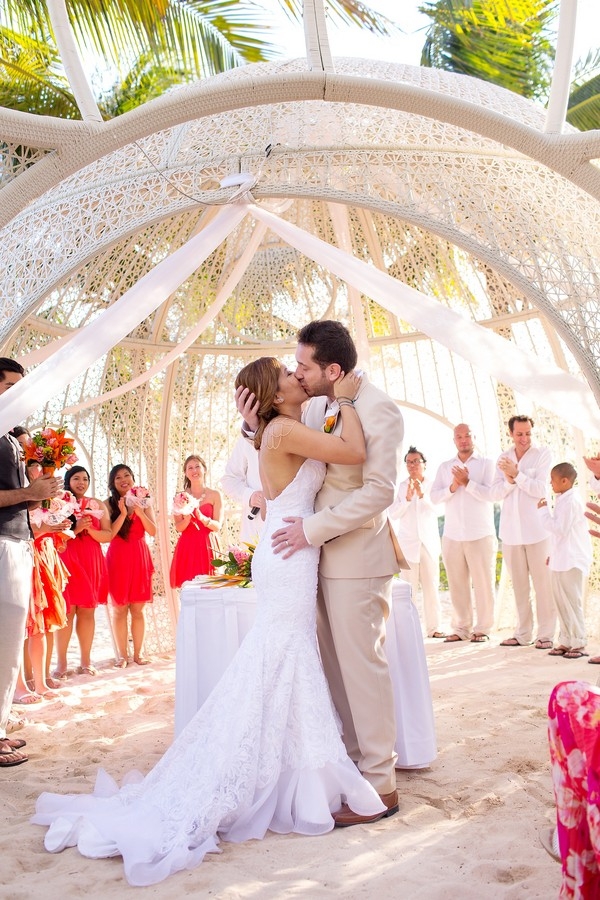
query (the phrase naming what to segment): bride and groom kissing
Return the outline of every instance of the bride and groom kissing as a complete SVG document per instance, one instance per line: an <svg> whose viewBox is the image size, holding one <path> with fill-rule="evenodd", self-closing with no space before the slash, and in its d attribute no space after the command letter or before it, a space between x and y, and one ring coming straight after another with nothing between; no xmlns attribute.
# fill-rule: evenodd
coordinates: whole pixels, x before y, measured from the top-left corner
<svg viewBox="0 0 600 900"><path fill-rule="evenodd" d="M154 884L176 871L195 866L223 840L236 841L263 837L267 830L283 833L322 834L334 827L373 822L398 811L395 771L395 721L391 680L383 648L393 573L406 566L385 512L394 498L403 431L402 415L391 399L354 372L358 356L348 330L339 322L316 321L299 330L295 373L267 356L247 365L236 377L238 404L253 431L267 507L263 536L253 558L253 580L259 599L256 621L225 674L202 707L147 777L130 778L121 789L102 772L93 796L44 794L38 800L34 822L50 826L45 838L46 848L54 852L75 845L84 856L122 856L127 880L136 885Z"/></svg>

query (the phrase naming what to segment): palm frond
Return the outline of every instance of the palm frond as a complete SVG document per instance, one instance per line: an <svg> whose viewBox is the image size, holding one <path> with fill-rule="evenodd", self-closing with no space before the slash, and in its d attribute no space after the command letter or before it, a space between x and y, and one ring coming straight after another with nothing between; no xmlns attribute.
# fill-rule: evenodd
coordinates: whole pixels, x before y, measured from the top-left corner
<svg viewBox="0 0 600 900"><path fill-rule="evenodd" d="M420 11L431 19L422 53L421 64L477 77L500 85L527 97L542 97L547 93L554 53L549 27L556 15L556 0L458 0L433 0L420 7Z"/></svg>
<svg viewBox="0 0 600 900"><path fill-rule="evenodd" d="M569 99L567 117L568 122L582 131L600 129L600 73L572 90Z"/></svg>
<svg viewBox="0 0 600 900"><path fill-rule="evenodd" d="M61 72L58 55L48 42L42 42L0 26L0 105L9 108L31 113L58 116L62 118L80 118L80 113L67 81Z"/></svg>

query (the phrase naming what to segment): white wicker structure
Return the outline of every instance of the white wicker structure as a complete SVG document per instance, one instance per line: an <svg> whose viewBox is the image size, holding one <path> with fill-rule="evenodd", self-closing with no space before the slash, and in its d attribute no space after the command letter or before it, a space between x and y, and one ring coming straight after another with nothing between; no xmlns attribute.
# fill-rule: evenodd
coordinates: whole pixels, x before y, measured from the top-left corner
<svg viewBox="0 0 600 900"><path fill-rule="evenodd" d="M171 93L109 123L62 121L0 110L2 149L0 225L0 333L3 355L15 355L31 366L47 357L58 341L101 319L102 313L163 260L211 224L236 194L365 261L514 344L525 358L570 372L597 402L600 397L600 339L598 296L600 273L600 132L546 134L544 110L512 94L479 81L434 70L355 59L331 59L319 29L307 59L249 66ZM250 357L293 354L296 328L316 317L340 318L352 328L370 376L397 400L451 425L466 420L478 431L483 450L493 454L505 440L505 421L514 412L530 411L537 420L536 437L552 446L555 457L577 459L591 449L589 423L555 416L552 395L525 399L506 384L436 339L297 250L259 220L247 215L188 278L122 339L59 389L41 394L25 425L64 421L93 465L97 494L104 496L107 468L123 460L156 492L160 527L155 549L160 572L167 571L171 549L167 502L179 483L181 461L193 449L206 455L212 484L220 477L238 426L231 386L236 372ZM160 581L149 650L170 647L177 604ZM250 193L222 181L246 173ZM138 378L119 395L96 399ZM189 347L178 351L187 334Z"/></svg>

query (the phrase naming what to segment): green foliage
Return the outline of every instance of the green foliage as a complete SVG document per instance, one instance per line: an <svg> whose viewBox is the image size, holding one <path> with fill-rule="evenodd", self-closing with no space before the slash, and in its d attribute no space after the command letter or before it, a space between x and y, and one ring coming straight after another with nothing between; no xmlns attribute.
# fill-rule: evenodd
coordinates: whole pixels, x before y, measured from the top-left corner
<svg viewBox="0 0 600 900"><path fill-rule="evenodd" d="M585 60L579 62L575 68L574 79L568 104L567 121L582 131L600 128L600 51L590 52Z"/></svg>
<svg viewBox="0 0 600 900"><path fill-rule="evenodd" d="M57 51L48 41L15 32L8 28L0 26L0 105L21 111L65 118L79 118L80 114L66 79L62 73Z"/></svg>
<svg viewBox="0 0 600 900"><path fill-rule="evenodd" d="M420 7L420 11L431 18L433 24L429 27L422 55L421 64L476 77L504 87L526 97L539 99L545 97L549 87L554 51L548 28L556 14L557 0L459 0L433 0Z"/></svg>

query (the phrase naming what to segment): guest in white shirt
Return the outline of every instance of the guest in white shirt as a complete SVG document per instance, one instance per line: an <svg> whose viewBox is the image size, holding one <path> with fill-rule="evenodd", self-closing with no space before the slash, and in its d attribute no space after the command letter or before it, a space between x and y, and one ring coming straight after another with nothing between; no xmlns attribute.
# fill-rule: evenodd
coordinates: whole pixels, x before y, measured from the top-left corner
<svg viewBox="0 0 600 900"><path fill-rule="evenodd" d="M445 638L448 643L466 640L481 642L488 640L494 619L494 595L496 542L493 507L489 492L494 476L494 461L481 456L474 450L474 439L468 424L458 424L454 430L454 442L458 452L456 456L440 465L430 492L431 501L435 504L445 503L445 520L442 541L442 555L447 574L453 611L452 622L452 633ZM473 626L473 592L477 620Z"/></svg>
<svg viewBox="0 0 600 900"><path fill-rule="evenodd" d="M251 440L242 435L237 440L226 466L225 472L220 481L221 488L226 495L237 502L241 506L240 541L247 543L256 543L261 532L263 524L262 514L265 508L265 501L259 474L258 461L258 453Z"/></svg>
<svg viewBox="0 0 600 900"><path fill-rule="evenodd" d="M549 654L575 660L585 656L586 634L582 598L584 579L589 572L592 558L592 548L582 501L573 486L577 477L576 469L567 461L554 466L551 471L551 485L556 496L553 515L549 510L545 498L540 499L537 505L539 516L546 530L550 532L550 550L548 563L553 598L558 616L560 629L558 646L551 650Z"/></svg>
<svg viewBox="0 0 600 900"><path fill-rule="evenodd" d="M503 500L499 529L503 555L512 581L517 613L517 625L514 636L502 642L500 646L517 647L531 644L533 634L533 612L531 596L530 577L535 591L537 626L536 649L552 649L556 623L556 613L552 599L549 571L546 563L549 553L549 535L537 511L538 500L545 496L551 464L550 452L547 448L534 446L532 442L533 421L529 416L517 415L510 418L508 425L514 446L501 454L498 461L498 473L492 487L492 498Z"/></svg>
<svg viewBox="0 0 600 900"><path fill-rule="evenodd" d="M390 507L389 514L402 550L410 566L404 577L410 582L414 598L421 584L423 596L423 605L426 633L429 638L445 638L441 626L441 607L439 595L440 555L441 547L438 524L438 511L430 498L431 481L425 476L426 458L416 447L411 446L404 458L409 477L400 483L394 504Z"/></svg>

